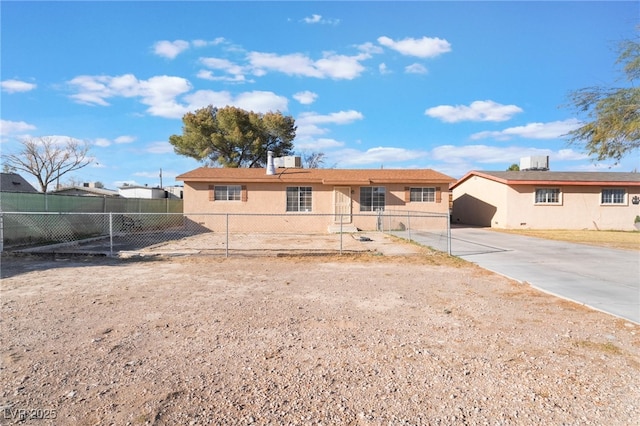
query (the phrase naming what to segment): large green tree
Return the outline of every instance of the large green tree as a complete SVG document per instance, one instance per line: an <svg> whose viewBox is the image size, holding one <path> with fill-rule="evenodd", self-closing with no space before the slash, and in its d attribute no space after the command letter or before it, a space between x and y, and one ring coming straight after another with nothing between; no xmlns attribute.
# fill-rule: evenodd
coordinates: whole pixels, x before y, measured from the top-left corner
<svg viewBox="0 0 640 426"><path fill-rule="evenodd" d="M587 120L578 128L569 133L570 143L583 146L588 154L598 160L614 159L617 163L625 156L633 152L640 147L640 88L634 86L640 75L640 43L636 40L626 40L619 45L619 55L616 63L621 65L625 77L623 87L609 87L597 86L589 87L570 92L570 105L580 114L586 114Z"/></svg>
<svg viewBox="0 0 640 426"><path fill-rule="evenodd" d="M292 151L296 130L294 119L279 112L269 112L262 114L246 111L236 107L229 106L222 108L210 106L183 115L183 135L170 135L169 142L173 145L175 153L194 158L208 165L227 167L265 167L267 159L267 151L272 151L275 157L289 155Z"/></svg>

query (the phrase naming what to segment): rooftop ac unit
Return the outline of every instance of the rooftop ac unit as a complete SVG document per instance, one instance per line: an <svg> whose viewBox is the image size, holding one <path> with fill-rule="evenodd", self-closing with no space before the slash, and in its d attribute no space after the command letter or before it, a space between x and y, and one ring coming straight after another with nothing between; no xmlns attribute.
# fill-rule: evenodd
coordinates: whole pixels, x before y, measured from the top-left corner
<svg viewBox="0 0 640 426"><path fill-rule="evenodd" d="M280 168L302 168L301 157L299 156L285 156L283 157L278 157L274 158L274 163L275 167Z"/></svg>
<svg viewBox="0 0 640 426"><path fill-rule="evenodd" d="M540 171L549 171L549 156L531 156L529 157L524 157L520 159L520 170L523 171L535 170Z"/></svg>

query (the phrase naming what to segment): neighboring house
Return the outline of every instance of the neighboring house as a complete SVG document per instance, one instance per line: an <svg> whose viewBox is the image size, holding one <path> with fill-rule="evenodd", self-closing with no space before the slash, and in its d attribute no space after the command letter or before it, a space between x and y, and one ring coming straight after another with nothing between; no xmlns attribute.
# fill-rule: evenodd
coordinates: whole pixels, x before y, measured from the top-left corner
<svg viewBox="0 0 640 426"><path fill-rule="evenodd" d="M99 188L94 185L90 184L84 184L81 186L74 186L64 187L51 192L54 194L59 195L89 196L98 197L120 197L120 194L116 191L103 188Z"/></svg>
<svg viewBox="0 0 640 426"><path fill-rule="evenodd" d="M0 173L0 192L11 192L34 193L40 192L29 183L20 175L16 173Z"/></svg>
<svg viewBox="0 0 640 426"><path fill-rule="evenodd" d="M121 197L126 198L156 199L160 199L167 198L167 192L163 188L157 187L153 187L133 185L126 185L119 188L119 193Z"/></svg>
<svg viewBox="0 0 640 426"><path fill-rule="evenodd" d="M634 230L634 218L640 214L640 173L592 172L559 172L530 170L526 171L471 171L451 186L453 197L452 222L457 223L507 229L581 229L604 230Z"/></svg>
<svg viewBox="0 0 640 426"><path fill-rule="evenodd" d="M178 199L183 199L184 187L181 185L175 185L173 186L165 186L164 189L167 193L167 198Z"/></svg>
<svg viewBox="0 0 640 426"><path fill-rule="evenodd" d="M449 187L456 179L432 170L352 169L328 169L272 168L199 168L180 175L176 179L184 182L184 212L188 217L192 213L242 213L265 214L264 217L247 216L247 220L267 231L285 222L299 221L293 229L321 232L343 230L353 231L357 229L376 230L379 210L433 212L449 215ZM211 229L220 227L220 218L192 215L193 220ZM291 214L291 218L284 221L282 215ZM241 230L244 225L234 225ZM298 217L302 212L302 220Z"/></svg>

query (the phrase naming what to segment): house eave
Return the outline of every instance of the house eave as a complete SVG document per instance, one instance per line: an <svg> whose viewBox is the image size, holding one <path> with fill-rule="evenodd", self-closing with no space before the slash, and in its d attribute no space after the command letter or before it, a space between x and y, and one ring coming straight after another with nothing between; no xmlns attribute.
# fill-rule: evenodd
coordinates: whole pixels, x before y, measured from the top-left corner
<svg viewBox="0 0 640 426"><path fill-rule="evenodd" d="M489 173L478 171L471 171L466 174L460 179L450 186L451 191L472 177L477 176L492 181L504 184L510 186L522 185L535 186L571 186L604 187L640 187L640 181L618 180L590 180L578 179L574 180L566 179L511 179L493 175Z"/></svg>

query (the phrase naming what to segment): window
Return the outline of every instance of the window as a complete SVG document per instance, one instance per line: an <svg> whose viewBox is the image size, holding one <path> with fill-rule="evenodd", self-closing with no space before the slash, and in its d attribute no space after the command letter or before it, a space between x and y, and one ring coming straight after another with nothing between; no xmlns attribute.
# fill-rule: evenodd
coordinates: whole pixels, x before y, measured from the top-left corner
<svg viewBox="0 0 640 426"><path fill-rule="evenodd" d="M214 188L214 201L240 201L241 197L242 187L239 185L216 185Z"/></svg>
<svg viewBox="0 0 640 426"><path fill-rule="evenodd" d="M535 196L535 204L560 204L560 188L543 188L541 189L536 189Z"/></svg>
<svg viewBox="0 0 640 426"><path fill-rule="evenodd" d="M312 187L287 187L286 191L287 197L286 207L286 211L291 212L308 212L312 211Z"/></svg>
<svg viewBox="0 0 640 426"><path fill-rule="evenodd" d="M436 191L435 188L410 188L410 202L435 202L435 195Z"/></svg>
<svg viewBox="0 0 640 426"><path fill-rule="evenodd" d="M625 204L625 196L626 194L624 189L603 189L601 195L601 204Z"/></svg>
<svg viewBox="0 0 640 426"><path fill-rule="evenodd" d="M385 187L360 187L360 211L377 211L384 210L385 202Z"/></svg>

